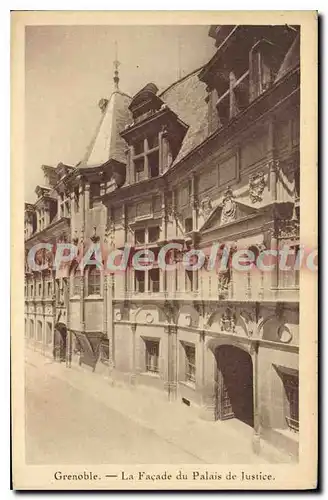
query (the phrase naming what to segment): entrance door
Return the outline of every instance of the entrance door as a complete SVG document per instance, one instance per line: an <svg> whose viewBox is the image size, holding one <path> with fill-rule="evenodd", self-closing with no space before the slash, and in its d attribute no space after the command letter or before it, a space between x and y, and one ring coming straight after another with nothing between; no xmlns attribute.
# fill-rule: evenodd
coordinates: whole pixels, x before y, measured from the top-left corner
<svg viewBox="0 0 328 500"><path fill-rule="evenodd" d="M55 327L54 338L54 347L53 356L55 360L60 361L65 361L66 357L66 350L67 330L66 326L62 323L57 323Z"/></svg>
<svg viewBox="0 0 328 500"><path fill-rule="evenodd" d="M220 420L226 420L232 418L236 418L242 421L248 425L253 426L253 376L252 361L250 355L244 351L234 346L221 346L217 352L218 376L218 415Z"/></svg>

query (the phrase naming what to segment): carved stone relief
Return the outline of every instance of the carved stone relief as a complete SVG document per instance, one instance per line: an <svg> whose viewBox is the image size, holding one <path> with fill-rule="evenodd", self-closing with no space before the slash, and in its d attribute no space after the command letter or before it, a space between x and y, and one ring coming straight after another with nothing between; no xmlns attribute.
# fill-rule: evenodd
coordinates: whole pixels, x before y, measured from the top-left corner
<svg viewBox="0 0 328 500"><path fill-rule="evenodd" d="M264 190L265 186L265 177L263 172L261 172L250 175L249 180L249 192L250 198L252 203L254 203L262 201L262 194Z"/></svg>
<svg viewBox="0 0 328 500"><path fill-rule="evenodd" d="M236 315L234 311L230 308L227 308L223 313L221 317L220 324L221 331L224 331L233 333L235 332L236 322Z"/></svg>
<svg viewBox="0 0 328 500"><path fill-rule="evenodd" d="M221 216L221 225L234 221L236 218L236 208L237 208L233 193L230 187L228 187L224 193L224 197L222 202L223 206Z"/></svg>

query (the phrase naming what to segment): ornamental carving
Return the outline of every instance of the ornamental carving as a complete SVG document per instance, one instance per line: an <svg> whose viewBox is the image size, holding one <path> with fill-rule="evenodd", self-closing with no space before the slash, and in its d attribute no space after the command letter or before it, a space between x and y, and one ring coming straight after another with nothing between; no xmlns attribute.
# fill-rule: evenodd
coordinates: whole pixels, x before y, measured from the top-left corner
<svg viewBox="0 0 328 500"><path fill-rule="evenodd" d="M256 333L257 329L257 325L256 314L254 310L252 311L242 309L240 313L241 317L244 319L247 330L247 334L249 337L254 335Z"/></svg>
<svg viewBox="0 0 328 500"><path fill-rule="evenodd" d="M293 338L293 336L289 328L285 325L281 325L278 329L277 334L280 341L281 342L287 344L291 342Z"/></svg>
<svg viewBox="0 0 328 500"><path fill-rule="evenodd" d="M295 239L299 237L300 231L300 225L298 220L292 219L288 220L284 220L280 219L282 220L277 221L277 234L278 238L285 239Z"/></svg>
<svg viewBox="0 0 328 500"><path fill-rule="evenodd" d="M254 203L262 201L262 194L264 190L265 186L265 178L263 172L255 173L255 174L250 175L249 180L249 195L252 203Z"/></svg>
<svg viewBox="0 0 328 500"><path fill-rule="evenodd" d="M236 316L232 309L228 308L227 308L221 317L220 324L221 331L227 331L225 332L235 333L236 320Z"/></svg>
<svg viewBox="0 0 328 500"><path fill-rule="evenodd" d="M224 194L223 203L222 201L223 206L221 216L221 225L234 221L236 218L236 210L237 206L234 197L233 193L230 187L228 187L225 192Z"/></svg>
<svg viewBox="0 0 328 500"><path fill-rule="evenodd" d="M149 325L150 324L154 321L154 318L152 314L151 313L147 313L146 316L146 321Z"/></svg>
<svg viewBox="0 0 328 500"><path fill-rule="evenodd" d="M115 318L117 321L121 321L122 319L122 313L119 311L118 310L115 314Z"/></svg>
<svg viewBox="0 0 328 500"><path fill-rule="evenodd" d="M230 268L229 268L219 271L218 276L218 290L219 296L225 296L228 292L229 282L230 284L231 278L231 272Z"/></svg>
<svg viewBox="0 0 328 500"><path fill-rule="evenodd" d="M210 198L209 197L205 197L200 203L200 213L206 218L209 216L212 211L213 207L212 206L212 202Z"/></svg>

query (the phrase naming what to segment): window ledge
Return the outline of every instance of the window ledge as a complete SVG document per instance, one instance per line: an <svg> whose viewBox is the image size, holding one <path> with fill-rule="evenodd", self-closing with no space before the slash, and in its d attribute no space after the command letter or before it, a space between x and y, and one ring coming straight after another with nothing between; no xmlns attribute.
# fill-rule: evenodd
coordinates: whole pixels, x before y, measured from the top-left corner
<svg viewBox="0 0 328 500"><path fill-rule="evenodd" d="M196 390L196 384L195 382L183 381L179 381L179 385L180 384L189 388L193 390Z"/></svg>
<svg viewBox="0 0 328 500"><path fill-rule="evenodd" d="M140 375L144 375L152 377L158 379L160 378L160 374L159 373L153 372L143 371L145 372L140 372Z"/></svg>
<svg viewBox="0 0 328 500"><path fill-rule="evenodd" d="M72 301L78 301L80 300L80 296L78 295L73 295L75 296L71 296L70 299Z"/></svg>
<svg viewBox="0 0 328 500"><path fill-rule="evenodd" d="M85 301L90 301L95 300L102 301L103 299L104 298L100 295L89 295L84 298Z"/></svg>

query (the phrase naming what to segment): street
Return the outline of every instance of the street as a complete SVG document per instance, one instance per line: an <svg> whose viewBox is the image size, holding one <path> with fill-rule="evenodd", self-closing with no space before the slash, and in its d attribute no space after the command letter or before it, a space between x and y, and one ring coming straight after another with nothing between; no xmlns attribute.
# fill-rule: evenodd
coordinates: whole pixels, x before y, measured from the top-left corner
<svg viewBox="0 0 328 500"><path fill-rule="evenodd" d="M180 403L168 403L156 392L147 391L142 388L133 389L113 386L102 375L81 370L77 367L66 368L64 364L55 363L39 354L29 351L26 360L26 460L29 464L56 464L150 463L185 464L216 463L266 463L265 458L253 454L251 444L251 427L240 427L239 421L221 422L210 422L200 419L197 412Z"/></svg>
<svg viewBox="0 0 328 500"><path fill-rule="evenodd" d="M70 463L78 464L115 463L203 463L200 459L191 454L184 451L155 434L152 430L144 428L130 419L64 382L51 376L44 376L40 377L37 368L31 365L27 365L26 370L27 379L26 402L26 418L27 438L26 442L27 462L35 464Z"/></svg>

